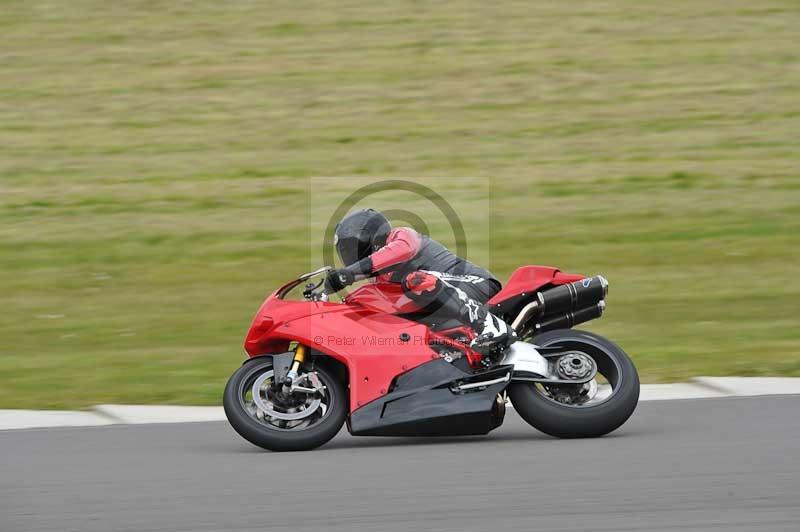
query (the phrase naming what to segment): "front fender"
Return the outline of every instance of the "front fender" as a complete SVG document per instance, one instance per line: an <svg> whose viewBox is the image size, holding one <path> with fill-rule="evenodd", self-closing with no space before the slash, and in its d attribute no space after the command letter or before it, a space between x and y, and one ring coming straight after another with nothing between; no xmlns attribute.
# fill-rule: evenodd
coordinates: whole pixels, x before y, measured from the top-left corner
<svg viewBox="0 0 800 532"><path fill-rule="evenodd" d="M277 383L284 381L295 356L294 352L289 351L284 353L277 353L263 354L252 356L245 360L242 365L248 364L252 361L268 358L272 359L273 363L273 377Z"/></svg>

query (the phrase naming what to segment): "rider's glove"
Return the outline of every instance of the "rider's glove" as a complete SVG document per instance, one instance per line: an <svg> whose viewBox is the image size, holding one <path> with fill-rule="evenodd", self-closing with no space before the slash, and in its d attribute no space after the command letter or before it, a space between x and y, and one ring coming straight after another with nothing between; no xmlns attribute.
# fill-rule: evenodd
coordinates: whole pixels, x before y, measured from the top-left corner
<svg viewBox="0 0 800 532"><path fill-rule="evenodd" d="M331 271L328 275L325 282L325 288L327 293L332 293L337 292L348 286L353 284L355 281L355 274L349 270L345 268Z"/></svg>

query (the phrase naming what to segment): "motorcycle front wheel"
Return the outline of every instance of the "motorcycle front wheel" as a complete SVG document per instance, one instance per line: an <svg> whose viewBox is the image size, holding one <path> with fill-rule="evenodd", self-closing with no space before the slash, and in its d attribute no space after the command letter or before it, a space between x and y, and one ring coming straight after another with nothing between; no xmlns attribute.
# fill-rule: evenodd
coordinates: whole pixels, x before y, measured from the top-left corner
<svg viewBox="0 0 800 532"><path fill-rule="evenodd" d="M226 386L223 398L224 411L231 425L239 435L255 445L273 451L292 451L309 450L322 445L334 437L342 427L348 411L347 394L344 386L331 371L319 365L309 368L302 368L298 376L305 384L304 389L314 386L318 389L317 393L300 392L284 393L282 385L274 382L272 357L267 356L249 359L231 376Z"/></svg>
<svg viewBox="0 0 800 532"><path fill-rule="evenodd" d="M528 341L542 347L563 349L566 364L574 358L577 364L586 357L592 358L597 368L597 379L585 384L551 386L521 381L513 382L508 389L510 399L515 409L523 419L535 428L547 434L562 438L585 438L602 436L615 430L628 420L638 404L640 386L638 374L634 365L626 353L614 343L598 335L583 331L563 329L543 333Z"/></svg>

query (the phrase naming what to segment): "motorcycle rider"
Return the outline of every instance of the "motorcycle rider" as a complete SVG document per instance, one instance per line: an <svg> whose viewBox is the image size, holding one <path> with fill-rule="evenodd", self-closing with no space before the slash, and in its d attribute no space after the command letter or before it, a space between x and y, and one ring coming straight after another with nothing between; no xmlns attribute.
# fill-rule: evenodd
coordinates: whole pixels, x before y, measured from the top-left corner
<svg viewBox="0 0 800 532"><path fill-rule="evenodd" d="M489 272L452 253L440 243L407 227L392 228L390 223L384 215L374 209L363 209L349 214L342 219L335 229L334 245L345 267L331 271L326 280L326 291L332 294L361 279L376 277L383 281L400 283L405 294L426 312L455 319L472 328L477 336L469 346L484 354L500 353L518 338L512 328L502 320L485 309L482 305L501 289L501 283Z"/></svg>

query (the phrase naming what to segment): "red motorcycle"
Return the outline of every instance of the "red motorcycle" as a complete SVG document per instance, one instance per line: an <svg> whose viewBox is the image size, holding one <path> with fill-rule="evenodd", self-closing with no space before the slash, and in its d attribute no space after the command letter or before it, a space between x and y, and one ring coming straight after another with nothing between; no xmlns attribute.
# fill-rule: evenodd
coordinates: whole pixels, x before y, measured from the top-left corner
<svg viewBox="0 0 800 532"><path fill-rule="evenodd" d="M250 358L231 376L224 393L224 410L233 428L251 443L273 451L306 450L322 445L335 436L345 422L352 435L428 436L485 434L502 425L507 397L524 420L540 431L562 438L598 437L617 429L631 416L639 400L639 379L632 361L619 346L596 334L569 328L602 315L609 284L602 276L588 277L563 273L548 266L525 266L515 271L504 288L486 304L490 311L509 322L521 338L499 357L486 357L468 348L474 333L459 323L423 313L403 292L399 284L376 282L361 285L338 303L331 302L323 287L327 267L308 273L278 289L261 305L244 343ZM302 301L285 299L289 292L314 278L321 280L305 284Z"/></svg>

